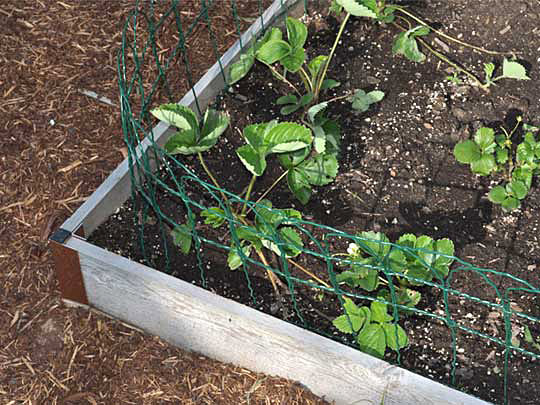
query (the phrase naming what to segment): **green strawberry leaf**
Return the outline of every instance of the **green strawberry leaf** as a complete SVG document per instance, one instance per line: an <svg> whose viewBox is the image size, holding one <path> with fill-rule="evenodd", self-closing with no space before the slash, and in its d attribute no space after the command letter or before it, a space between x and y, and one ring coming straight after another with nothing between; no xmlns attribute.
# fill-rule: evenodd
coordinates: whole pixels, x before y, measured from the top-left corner
<svg viewBox="0 0 540 405"><path fill-rule="evenodd" d="M290 45L294 48L302 48L306 42L308 31L306 26L300 21L291 17L287 17L286 21L287 35L288 40Z"/></svg>
<svg viewBox="0 0 540 405"><path fill-rule="evenodd" d="M504 187L499 185L499 186L494 187L488 194L488 199L492 202L498 204L502 204L507 197L507 193Z"/></svg>
<svg viewBox="0 0 540 405"><path fill-rule="evenodd" d="M502 208L505 212L509 212L519 208L520 207L520 203L518 199L513 197L508 197L501 203Z"/></svg>
<svg viewBox="0 0 540 405"><path fill-rule="evenodd" d="M335 155L325 154L321 154L306 160L296 167L295 170L302 174L309 184L318 186L325 185L333 181L337 175L338 167L338 163Z"/></svg>
<svg viewBox="0 0 540 405"><path fill-rule="evenodd" d="M357 242L360 249L369 255L377 258L381 258L387 255L390 251L391 247L388 237L384 234L380 232L364 231L357 235L363 239Z"/></svg>
<svg viewBox="0 0 540 405"><path fill-rule="evenodd" d="M367 320L369 320L369 309L365 307L360 308L356 306L352 300L348 297L344 297L344 306L345 314L340 316L333 320L333 325L339 330L344 333L351 334L357 333L364 325Z"/></svg>
<svg viewBox="0 0 540 405"><path fill-rule="evenodd" d="M251 48L247 53L241 54L240 59L236 62L232 64L229 70L228 80L228 84L232 85L240 80L245 77L252 67L254 63L255 59L255 55L254 48Z"/></svg>
<svg viewBox="0 0 540 405"><path fill-rule="evenodd" d="M363 17L376 18L377 14L365 6L360 4L355 0L336 0L337 4L343 7L347 13L357 17Z"/></svg>
<svg viewBox="0 0 540 405"><path fill-rule="evenodd" d="M225 222L226 218L224 210L220 208L216 207L212 207L201 211L201 215L204 219L204 224L210 225L214 228L219 228Z"/></svg>
<svg viewBox="0 0 540 405"><path fill-rule="evenodd" d="M516 181L520 181L524 183L527 188L530 189L532 184L533 172L531 169L523 167L519 167L515 169L514 169L512 173L512 180Z"/></svg>
<svg viewBox="0 0 540 405"><path fill-rule="evenodd" d="M495 137L494 130L486 127L483 127L478 129L474 136L474 140L479 147L480 147L481 151L486 151L493 146L495 141Z"/></svg>
<svg viewBox="0 0 540 405"><path fill-rule="evenodd" d="M294 73L298 71L301 67L305 60L305 50L302 48L293 48L290 53L282 57L279 61L281 65L289 71Z"/></svg>
<svg viewBox="0 0 540 405"><path fill-rule="evenodd" d="M478 160L471 162L470 166L473 173L485 176L489 175L492 171L496 170L497 166L493 154L489 154L483 153Z"/></svg>
<svg viewBox="0 0 540 405"><path fill-rule="evenodd" d="M231 247L228 254L227 261L230 270L235 270L242 266L243 262L242 258L235 247ZM243 254L247 257L249 257L250 253L251 253L252 245L248 244L248 245L242 247L241 249Z"/></svg>
<svg viewBox="0 0 540 405"><path fill-rule="evenodd" d="M181 252L184 254L188 254L191 248L192 240L191 227L186 224L182 224L184 225L179 225L174 228L171 232L171 237L172 235L174 245L180 248Z"/></svg>
<svg viewBox="0 0 540 405"><path fill-rule="evenodd" d="M527 74L525 67L516 61L511 61L505 58L503 62L503 77L508 78L520 80L530 80Z"/></svg>
<svg viewBox="0 0 540 405"><path fill-rule="evenodd" d="M174 103L170 104L164 104L155 109L154 109L149 112L158 119L176 127L182 130L192 130L198 136L198 121L194 112L186 106L179 104Z"/></svg>
<svg viewBox="0 0 540 405"><path fill-rule="evenodd" d="M406 31L399 34L398 35L395 40L392 48L392 52L394 55L401 54L410 60L416 62L423 62L427 57L419 50L417 42L415 37L425 35L429 33L429 28L423 26L419 26Z"/></svg>
<svg viewBox="0 0 540 405"><path fill-rule="evenodd" d="M278 40L272 39L262 45L256 53L256 58L260 61L264 63L269 65L274 63L280 60L284 57L290 54L292 50L291 46L286 42L282 40Z"/></svg>
<svg viewBox="0 0 540 405"><path fill-rule="evenodd" d="M328 55L319 55L311 60L307 65L309 72L310 72L312 81L316 80L324 64L328 59Z"/></svg>
<svg viewBox="0 0 540 405"><path fill-rule="evenodd" d="M267 149L266 153L282 153L289 152L304 148L311 144L313 138L310 129L300 124L289 122L284 122L276 125L268 131L264 138L264 143Z"/></svg>
<svg viewBox="0 0 540 405"><path fill-rule="evenodd" d="M389 348L395 351L398 351L403 348L407 346L409 342L407 335L403 328L399 324L386 323L382 325L386 339L386 343Z"/></svg>
<svg viewBox="0 0 540 405"><path fill-rule="evenodd" d="M491 77L492 79L493 75L495 69L495 65L492 63L484 63L484 70L486 78L486 82L489 83L491 82Z"/></svg>
<svg viewBox="0 0 540 405"><path fill-rule="evenodd" d="M282 166L285 170L291 169L299 164L304 161L306 157L310 154L311 150L311 145L306 146L308 147L291 152L278 154L277 156L279 161Z"/></svg>
<svg viewBox="0 0 540 405"><path fill-rule="evenodd" d="M385 333L382 325L373 323L364 327L360 332L357 337L357 341L359 345L360 350L368 354L375 356L379 358L383 358L387 346Z"/></svg>
<svg viewBox="0 0 540 405"><path fill-rule="evenodd" d="M290 169L287 175L287 183L289 188L295 197L304 205L308 202L311 196L312 192L311 186L303 172L294 168L295 169Z"/></svg>
<svg viewBox="0 0 540 405"><path fill-rule="evenodd" d="M245 145L240 147L236 151L237 155L248 171L250 171L253 175L257 176L261 176L266 168L266 163L265 156L257 151L250 145Z"/></svg>
<svg viewBox="0 0 540 405"><path fill-rule="evenodd" d="M479 146L475 142L471 140L466 140L459 143L455 145L454 150L454 155L457 161L461 163L469 164L480 159L481 153Z"/></svg>
<svg viewBox="0 0 540 405"><path fill-rule="evenodd" d="M371 306L370 304L371 314L371 318L372 322L384 323L390 321L394 318L387 313L387 305L381 302L376 301L372 301Z"/></svg>
<svg viewBox="0 0 540 405"><path fill-rule="evenodd" d="M342 84L341 83L333 79L324 79L322 83L320 89L322 91L338 87Z"/></svg>
<svg viewBox="0 0 540 405"><path fill-rule="evenodd" d="M277 105L293 104L297 104L298 102L298 97L292 94L288 94L283 96L282 96L277 99L276 102Z"/></svg>
<svg viewBox="0 0 540 405"><path fill-rule="evenodd" d="M528 189L526 185L522 182L518 180L512 180L507 186L507 191L520 200L524 199L528 193Z"/></svg>
<svg viewBox="0 0 540 405"><path fill-rule="evenodd" d="M218 139L226 130L229 124L229 117L225 114L212 109L208 109L204 115L202 127L198 144L198 146L210 147L214 146Z"/></svg>
<svg viewBox="0 0 540 405"><path fill-rule="evenodd" d="M509 157L509 153L508 149L499 147L497 147L496 150L496 159L497 163L502 165L503 164L507 162Z"/></svg>
<svg viewBox="0 0 540 405"><path fill-rule="evenodd" d="M352 108L360 112L364 112L368 110L370 105L379 101L384 98L384 93L381 91L372 91L368 93L361 89L356 90L353 96L349 97L349 100L352 104Z"/></svg>
<svg viewBox="0 0 540 405"><path fill-rule="evenodd" d="M295 257L302 252L301 247L303 246L303 242L299 233L292 227L283 227L279 229L279 235L282 240L282 244L279 246L272 241L265 239L262 240L262 245L279 255L284 254L288 258Z"/></svg>

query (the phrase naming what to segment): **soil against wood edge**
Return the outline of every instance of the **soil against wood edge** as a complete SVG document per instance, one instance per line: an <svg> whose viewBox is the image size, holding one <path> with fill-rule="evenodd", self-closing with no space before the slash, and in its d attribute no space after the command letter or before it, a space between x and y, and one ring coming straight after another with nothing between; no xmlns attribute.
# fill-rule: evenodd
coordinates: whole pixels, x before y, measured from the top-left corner
<svg viewBox="0 0 540 405"><path fill-rule="evenodd" d="M540 3L532 1L518 2L510 11L504 1L473 2L455 1L416 2L413 7L417 13L452 34L489 49L519 51L519 57L529 69L531 82L505 80L485 93L467 83L455 84L445 80L446 67L430 57L424 65L391 56L391 41L396 31L357 20L350 21L329 74L344 84L335 91L339 96L346 88L379 89L385 91L386 98L366 114L354 115L347 104L332 104L328 113L341 123L343 136L339 175L335 182L317 192L304 208L294 200L283 183L274 190L270 198L276 207L297 207L311 220L353 233L363 230L383 231L393 240L403 233L427 234L435 238L448 237L455 242L457 256L477 266L508 273L540 287L539 205L540 191L536 183L519 211L507 214L484 198L491 185L489 179L474 177L466 166L457 163L452 154L454 143L470 137L480 126L512 127L518 114L531 124L540 124L538 65L540 58L540 34L536 22L540 17ZM352 343L335 331L330 322L340 311L336 297L326 296L321 300L313 290L298 285L295 291L296 307L288 304L277 305L268 282L252 269L249 288L243 271L227 272L224 253L205 244L200 268L196 255L181 256L168 239L163 246L158 221L151 215L146 219L144 239L147 250L144 256L140 251L136 229L141 219L137 212L138 202L130 202L96 231L91 240L99 246L162 269L166 269L163 248L167 249L171 272L182 279L201 285L201 269L205 274L206 288L292 322L316 330L346 343ZM207 158L208 164L229 191L240 193L250 180L240 163L236 166L235 148L242 144L237 130L253 123L283 118L270 102L287 91L263 68L256 66L248 78L241 81L218 105L231 115L232 128ZM483 338L459 332L457 336L456 387L494 403L503 403L503 349ZM402 366L446 384L450 381L452 359L450 330L440 322L415 316L404 321L411 343L401 354ZM504 320L499 312L464 298L451 297L449 303L452 320L504 341ZM540 366L538 361L514 354L509 358L509 403L534 404L540 394ZM458 291L495 303L496 291L475 272L461 271L453 275L451 286ZM328 52L338 25L331 17L310 24L310 56ZM509 296L514 310L538 317L540 312L539 296L513 293ZM451 57L481 73L483 63L494 58L458 47ZM178 207L179 201L166 192L158 197L161 211L179 223L184 222L185 213ZM440 315L445 313L440 291L423 289L421 308ZM277 164L270 164L266 174L257 183L255 198L281 173ZM523 339L524 319L512 319L512 333L525 349L535 351ZM211 198L195 184L187 187L190 197L207 206L212 206ZM507 277L493 275L488 278L502 293L518 285ZM203 172L195 159L188 158L183 162L197 173ZM219 239L221 235L199 223L199 232ZM528 324L534 335L540 335L540 326ZM344 249L343 241L335 240L333 247ZM386 360L395 361L395 354L389 354Z"/></svg>

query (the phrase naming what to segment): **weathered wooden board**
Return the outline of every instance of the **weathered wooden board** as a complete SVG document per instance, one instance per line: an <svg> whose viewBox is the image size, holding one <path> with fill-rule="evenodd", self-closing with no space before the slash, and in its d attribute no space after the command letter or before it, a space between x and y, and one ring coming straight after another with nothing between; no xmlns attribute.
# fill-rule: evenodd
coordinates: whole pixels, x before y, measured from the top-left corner
<svg viewBox="0 0 540 405"><path fill-rule="evenodd" d="M254 370L299 381L316 394L340 404L379 404L384 395L384 405L466 405L487 405L487 403L405 370L232 301L218 296L200 288L92 245L77 237L70 237L65 246L78 251L89 302L96 308L183 348L201 353L210 357Z"/></svg>

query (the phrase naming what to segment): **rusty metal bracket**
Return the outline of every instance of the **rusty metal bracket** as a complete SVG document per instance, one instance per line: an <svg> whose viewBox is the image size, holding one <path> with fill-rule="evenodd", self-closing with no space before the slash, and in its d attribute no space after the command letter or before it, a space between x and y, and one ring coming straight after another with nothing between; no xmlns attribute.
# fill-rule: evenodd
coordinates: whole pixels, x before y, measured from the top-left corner
<svg viewBox="0 0 540 405"><path fill-rule="evenodd" d="M87 305L89 304L80 265L79 256L77 252L65 246L64 243L68 238L72 236L72 232L59 228L49 239L55 265L55 271L62 297L71 301Z"/></svg>

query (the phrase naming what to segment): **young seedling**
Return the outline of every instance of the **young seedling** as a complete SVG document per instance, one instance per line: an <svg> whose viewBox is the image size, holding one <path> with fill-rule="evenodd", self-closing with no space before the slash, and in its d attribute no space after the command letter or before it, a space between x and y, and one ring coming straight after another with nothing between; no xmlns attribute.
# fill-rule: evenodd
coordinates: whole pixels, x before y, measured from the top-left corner
<svg viewBox="0 0 540 405"><path fill-rule="evenodd" d="M502 134L495 134L494 129L483 127L476 132L473 140L462 141L454 147L454 157L461 163L469 164L472 172L477 175L486 176L501 172L507 184L495 186L488 194L488 199L496 204L500 204L505 212L516 210L520 207L522 201L530 191L533 177L540 172L540 143L533 134L538 128L523 123L523 127L526 131L522 142L515 146L512 140L522 121L519 116L517 122L513 129L509 132L501 126Z"/></svg>
<svg viewBox="0 0 540 405"><path fill-rule="evenodd" d="M492 63L484 63L484 71L486 75L486 80L484 84L485 87L489 87L496 82L502 79L530 80L532 80L527 76L527 72L523 66L518 62L504 58L503 63L503 70L501 75L493 78L493 74L495 71L495 65Z"/></svg>
<svg viewBox="0 0 540 405"><path fill-rule="evenodd" d="M534 348L540 352L540 337L538 337L534 338L528 326L526 325L524 329L524 338L527 343L531 344Z"/></svg>
<svg viewBox="0 0 540 405"><path fill-rule="evenodd" d="M505 58L503 61L502 74L496 77L492 77L495 70L495 65L492 63L484 63L485 80L484 87L488 87L495 84L498 81L502 79L531 80L527 75L526 68L517 61L509 60Z"/></svg>
<svg viewBox="0 0 540 405"><path fill-rule="evenodd" d="M152 115L172 126L176 127L179 131L168 139L164 147L168 154L197 155L203 168L216 187L220 189L219 183L208 168L203 158L202 153L213 147L229 125L229 118L226 114L210 109L207 110L201 122L199 122L194 112L188 107L178 104L164 104L150 111ZM223 194L224 200L227 199Z"/></svg>
<svg viewBox="0 0 540 405"><path fill-rule="evenodd" d="M344 297L344 314L334 319L333 324L337 329L344 333L355 335L360 349L364 352L370 354L379 358L383 358L387 348L397 351L407 346L409 342L406 332L399 324L395 323L393 317L387 313L387 305L383 303L375 301L371 302L370 307L365 306L359 307L348 297Z"/></svg>

